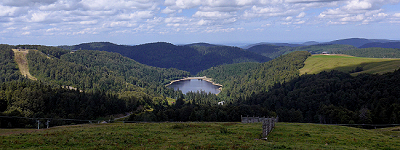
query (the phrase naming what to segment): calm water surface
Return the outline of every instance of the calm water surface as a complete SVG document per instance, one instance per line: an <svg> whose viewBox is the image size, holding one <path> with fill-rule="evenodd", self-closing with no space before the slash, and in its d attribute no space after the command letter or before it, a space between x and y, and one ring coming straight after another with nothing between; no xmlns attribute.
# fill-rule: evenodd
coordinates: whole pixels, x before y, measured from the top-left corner
<svg viewBox="0 0 400 150"><path fill-rule="evenodd" d="M196 92L199 91L204 91L207 93L212 92L210 93L217 94L220 92L219 88L220 87L212 84L212 83L202 80L196 79L192 79L190 80L186 80L175 82L167 87L174 88L174 90L180 90L185 94L190 91Z"/></svg>

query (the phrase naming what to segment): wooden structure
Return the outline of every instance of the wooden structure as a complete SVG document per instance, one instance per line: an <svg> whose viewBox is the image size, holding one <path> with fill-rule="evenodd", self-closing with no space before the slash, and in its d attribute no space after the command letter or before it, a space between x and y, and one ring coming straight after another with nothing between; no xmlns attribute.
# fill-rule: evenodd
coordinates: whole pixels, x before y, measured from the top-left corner
<svg viewBox="0 0 400 150"><path fill-rule="evenodd" d="M241 122L244 123L255 123L262 122L262 135L263 139L266 139L269 133L272 132L273 128L275 127L275 123L278 122L278 117L274 118L274 117L269 118L261 117L245 117L241 116Z"/></svg>

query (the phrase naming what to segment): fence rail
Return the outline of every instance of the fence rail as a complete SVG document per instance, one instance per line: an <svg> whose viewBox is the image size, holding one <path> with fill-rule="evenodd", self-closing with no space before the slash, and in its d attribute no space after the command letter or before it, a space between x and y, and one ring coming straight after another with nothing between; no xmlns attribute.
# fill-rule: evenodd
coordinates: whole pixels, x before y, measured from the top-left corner
<svg viewBox="0 0 400 150"><path fill-rule="evenodd" d="M274 117L269 118L261 117L245 117L241 116L241 122L244 123L255 123L262 122L262 135L263 139L267 139L266 138L271 131L272 133L273 128L275 127L275 123L278 122L278 117L274 118Z"/></svg>

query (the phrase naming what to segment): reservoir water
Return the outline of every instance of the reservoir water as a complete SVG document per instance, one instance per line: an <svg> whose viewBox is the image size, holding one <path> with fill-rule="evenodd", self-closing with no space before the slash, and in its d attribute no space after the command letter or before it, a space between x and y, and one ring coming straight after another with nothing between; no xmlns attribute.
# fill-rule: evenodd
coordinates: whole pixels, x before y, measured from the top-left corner
<svg viewBox="0 0 400 150"><path fill-rule="evenodd" d="M174 88L174 90L181 90L183 94L185 94L190 91L195 92L200 91L204 91L207 93L212 92L210 93L217 94L220 92L220 86L213 85L212 83L203 80L197 79L192 79L188 80L184 80L175 82L167 87Z"/></svg>

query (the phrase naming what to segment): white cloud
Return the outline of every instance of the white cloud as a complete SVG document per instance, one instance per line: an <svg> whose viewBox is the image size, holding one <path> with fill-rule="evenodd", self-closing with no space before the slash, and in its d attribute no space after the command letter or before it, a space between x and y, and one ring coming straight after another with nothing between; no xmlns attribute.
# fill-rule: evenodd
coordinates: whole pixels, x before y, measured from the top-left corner
<svg viewBox="0 0 400 150"><path fill-rule="evenodd" d="M354 25L377 23L400 23L400 13L382 6L399 5L400 0L111 0L1 0L0 5L0 36L4 37L9 31L20 30L19 35L28 35L32 36L44 34L65 35L96 34L106 34L151 33L171 34L175 31L192 33L197 32L237 32L241 28L251 31L273 25L286 24L285 28L297 28L307 24L356 24ZM30 29L22 29L28 25Z"/></svg>
<svg viewBox="0 0 400 150"><path fill-rule="evenodd" d="M232 17L233 15L230 14L226 12L220 12L216 11L210 12L197 11L193 16L193 17L204 18L219 19L224 19Z"/></svg>
<svg viewBox="0 0 400 150"><path fill-rule="evenodd" d="M48 17L50 13L46 12L37 12L33 13L30 19L31 22L41 22L46 20L46 17Z"/></svg>
<svg viewBox="0 0 400 150"><path fill-rule="evenodd" d="M302 18L306 16L306 13L305 12L301 12L300 14L295 17L298 18Z"/></svg>
<svg viewBox="0 0 400 150"><path fill-rule="evenodd" d="M137 11L132 13L126 14L121 14L117 16L118 19L125 20L140 19L144 19L153 18L154 16L152 11Z"/></svg>
<svg viewBox="0 0 400 150"><path fill-rule="evenodd" d="M344 9L351 10L360 10L371 9L372 7L372 3L369 1L363 0L359 1L361 0L351 0L347 5L343 7Z"/></svg>
<svg viewBox="0 0 400 150"><path fill-rule="evenodd" d="M0 5L0 16L14 16L16 12L18 9L17 7L13 7L5 6Z"/></svg>
<svg viewBox="0 0 400 150"><path fill-rule="evenodd" d="M161 11L161 13L170 14L176 12L176 10L171 9L168 7L167 7Z"/></svg>

